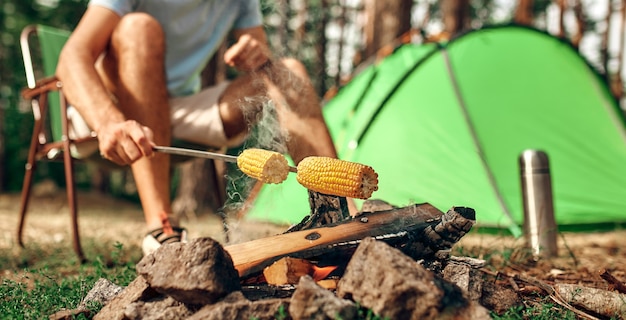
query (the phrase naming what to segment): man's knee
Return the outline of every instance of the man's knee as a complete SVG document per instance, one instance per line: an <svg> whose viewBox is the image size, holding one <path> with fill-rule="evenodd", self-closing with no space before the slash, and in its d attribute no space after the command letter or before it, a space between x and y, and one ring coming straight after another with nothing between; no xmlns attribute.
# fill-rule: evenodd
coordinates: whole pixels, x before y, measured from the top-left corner
<svg viewBox="0 0 626 320"><path fill-rule="evenodd" d="M134 50L146 49L152 52L163 52L165 49L165 41L163 29L158 21L153 17L145 13L135 12L124 15L118 24L114 32L111 40L114 47L121 49L126 49L129 47Z"/></svg>

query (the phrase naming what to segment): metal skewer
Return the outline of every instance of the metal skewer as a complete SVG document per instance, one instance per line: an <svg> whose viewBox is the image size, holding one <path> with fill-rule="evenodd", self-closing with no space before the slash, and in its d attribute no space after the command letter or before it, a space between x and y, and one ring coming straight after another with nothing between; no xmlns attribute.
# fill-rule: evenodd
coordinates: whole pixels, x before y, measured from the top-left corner
<svg viewBox="0 0 626 320"><path fill-rule="evenodd" d="M174 147L158 146L153 146L153 150L159 152L176 155L205 158L212 159L220 160L228 162L236 163L238 157L236 156L212 152L181 148ZM289 165L289 172L297 172L297 168Z"/></svg>

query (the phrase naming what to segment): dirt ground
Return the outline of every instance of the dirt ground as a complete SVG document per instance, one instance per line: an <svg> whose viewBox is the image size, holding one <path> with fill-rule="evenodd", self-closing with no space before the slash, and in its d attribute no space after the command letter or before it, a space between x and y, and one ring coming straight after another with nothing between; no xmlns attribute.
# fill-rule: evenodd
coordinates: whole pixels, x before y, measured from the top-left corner
<svg viewBox="0 0 626 320"><path fill-rule="evenodd" d="M455 248L455 255L465 255L487 260L489 272L498 275L502 275L501 279L509 278L510 287L520 291L525 284L518 281L515 285L511 280L516 276L531 277L551 285L557 283L575 283L585 286L605 289L610 288L608 283L599 276L605 269L621 282L626 281L626 231L617 230L609 232L560 232L558 242L559 254L558 258L534 260L528 254L528 250L524 248L524 239L517 239L507 236L480 233L472 231L461 240ZM146 232L141 209L138 204L95 193L78 193L80 228L82 237L118 241L127 244L139 245L143 236ZM25 229L25 243L72 242L69 233L69 211L63 190L48 190L37 189L31 202ZM18 220L20 198L18 194L0 194L0 249L15 248L15 237ZM231 220L229 224L230 232L229 243L236 243L281 233L288 227L262 223ZM210 213L194 217L183 217L182 224L188 228L191 238L208 236L226 244L220 218Z"/></svg>
<svg viewBox="0 0 626 320"><path fill-rule="evenodd" d="M78 198L80 233L84 237L116 241L139 244L146 231L140 204L97 193L87 193L79 192ZM566 272L573 272L577 269L597 270L602 269L613 270L626 278L626 230L618 231L607 232L578 232L560 233L558 239L559 257L550 261L551 265ZM69 210L63 190L35 190L29 206L24 233L26 243L33 241L37 243L71 241L69 233L70 223ZM510 260L524 260L524 239L498 235L470 232L457 244L456 248L483 259L491 258L494 254L511 253ZM20 199L20 194L0 194L0 248L9 248L15 245L15 235L18 222ZM233 220L229 221L229 243L235 243L277 234L285 230L288 226ZM211 214L203 214L195 217L182 217L182 223L188 230L191 238L208 236L226 244L222 222L218 216Z"/></svg>
<svg viewBox="0 0 626 320"><path fill-rule="evenodd" d="M139 245L147 230L145 226L142 210L139 204L107 195L93 192L87 193L79 191L77 197L81 238L93 238L105 241L118 241L124 244ZM72 241L70 233L70 215L65 192L56 188L47 186L37 186L33 192L27 213L24 231L24 240L26 244L33 242L38 243ZM9 248L16 245L16 232L19 220L20 194L0 194L0 248ZM181 217L181 224L188 229L190 238L201 237L211 237L226 244L226 239L221 220L218 216L208 213L195 216ZM287 227L270 224L253 224L241 223L231 221L229 225L229 244L277 234Z"/></svg>

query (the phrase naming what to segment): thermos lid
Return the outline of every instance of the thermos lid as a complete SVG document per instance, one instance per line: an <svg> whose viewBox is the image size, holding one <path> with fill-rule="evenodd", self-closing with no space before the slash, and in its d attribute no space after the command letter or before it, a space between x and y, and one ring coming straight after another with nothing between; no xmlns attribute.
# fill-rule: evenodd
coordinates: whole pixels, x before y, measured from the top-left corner
<svg viewBox="0 0 626 320"><path fill-rule="evenodd" d="M548 155L544 151L532 149L527 149L522 152L519 158L519 164L521 173L549 173L549 162Z"/></svg>

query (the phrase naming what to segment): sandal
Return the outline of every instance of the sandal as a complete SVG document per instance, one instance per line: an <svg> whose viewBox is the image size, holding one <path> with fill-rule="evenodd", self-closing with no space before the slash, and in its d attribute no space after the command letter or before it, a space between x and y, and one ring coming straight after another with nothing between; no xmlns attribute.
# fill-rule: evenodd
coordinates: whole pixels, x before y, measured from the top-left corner
<svg viewBox="0 0 626 320"><path fill-rule="evenodd" d="M187 242L187 231L185 228L177 227L173 227L173 234L166 234L162 227L151 231L144 237L142 245L142 249L144 256L149 254L153 252L157 249L162 245L168 243L182 242L185 243Z"/></svg>

